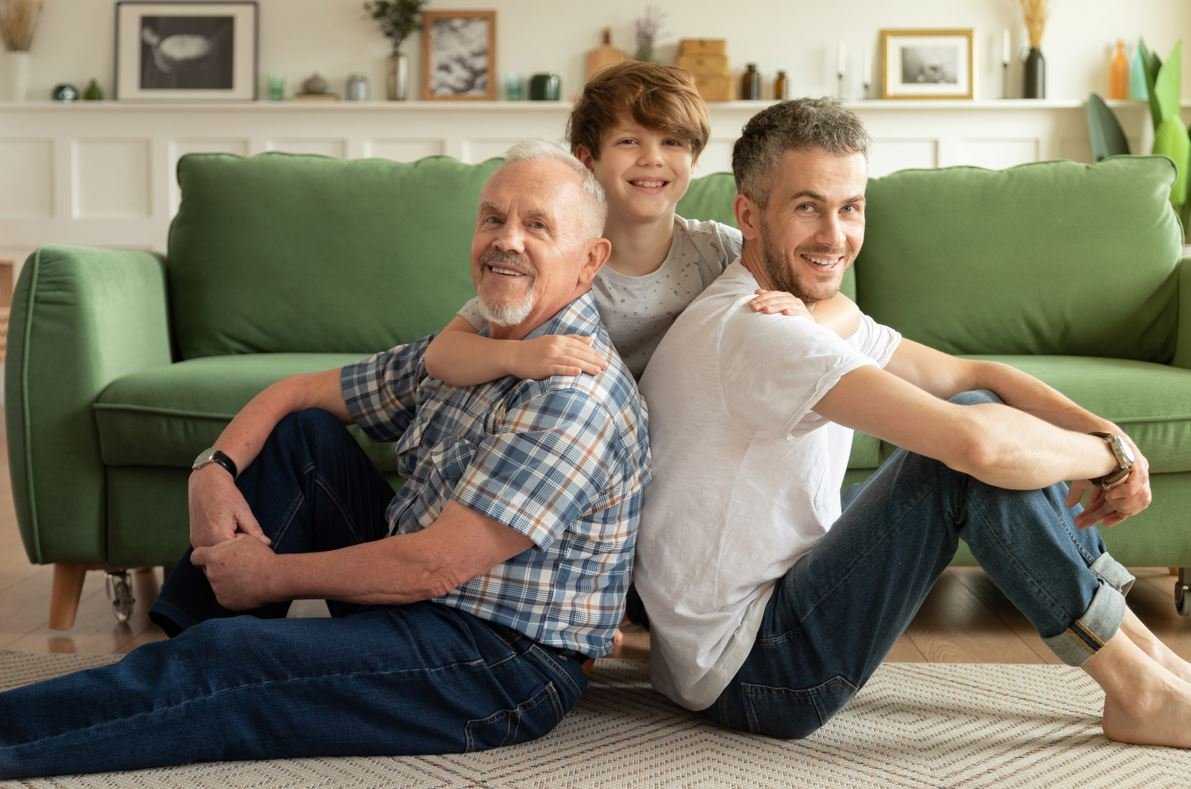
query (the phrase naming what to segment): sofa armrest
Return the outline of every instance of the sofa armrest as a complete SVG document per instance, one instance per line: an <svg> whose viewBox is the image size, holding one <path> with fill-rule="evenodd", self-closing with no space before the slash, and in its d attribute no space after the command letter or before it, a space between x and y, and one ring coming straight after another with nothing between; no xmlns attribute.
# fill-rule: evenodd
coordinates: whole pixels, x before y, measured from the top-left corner
<svg viewBox="0 0 1191 789"><path fill-rule="evenodd" d="M112 381L135 370L171 363L164 259L148 252L46 245L32 254L23 267L15 290L10 317L5 382L5 410L13 499L24 545L31 562L103 562L106 557L104 471L92 407L99 393Z"/></svg>
<svg viewBox="0 0 1191 789"><path fill-rule="evenodd" d="M1191 370L1191 257L1184 257L1179 264L1177 272L1178 282L1178 317L1175 353L1172 362L1172 366Z"/></svg>

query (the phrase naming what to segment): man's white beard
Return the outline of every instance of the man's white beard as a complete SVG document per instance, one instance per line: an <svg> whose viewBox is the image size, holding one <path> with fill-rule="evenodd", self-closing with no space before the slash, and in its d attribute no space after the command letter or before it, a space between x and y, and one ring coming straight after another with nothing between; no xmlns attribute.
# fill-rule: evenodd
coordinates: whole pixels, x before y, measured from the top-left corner
<svg viewBox="0 0 1191 789"><path fill-rule="evenodd" d="M478 307L483 318L493 325L500 326L514 326L523 322L533 310L535 301L533 293L528 293L521 300L508 304L501 304L493 305L486 302L483 296L478 296Z"/></svg>

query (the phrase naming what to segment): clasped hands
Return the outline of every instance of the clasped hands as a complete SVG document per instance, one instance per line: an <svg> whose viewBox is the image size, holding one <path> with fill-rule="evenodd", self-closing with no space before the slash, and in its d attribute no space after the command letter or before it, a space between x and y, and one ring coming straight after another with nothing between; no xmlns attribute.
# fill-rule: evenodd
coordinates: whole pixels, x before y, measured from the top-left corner
<svg viewBox="0 0 1191 789"><path fill-rule="evenodd" d="M272 564L278 559L270 547L270 540L263 532L242 494L225 470L214 464L192 473L189 483L190 540L193 547L190 562L204 572L219 603L227 609L239 611L253 609L270 602L267 592Z"/></svg>
<svg viewBox="0 0 1191 789"><path fill-rule="evenodd" d="M1080 528L1088 528L1100 522L1104 527L1112 527L1145 510L1152 501L1148 461L1128 436L1118 429L1114 429L1132 446L1135 457L1133 468L1125 481L1108 490L1085 480L1071 482L1066 504L1070 508L1087 496L1083 510L1075 519L1075 525Z"/></svg>

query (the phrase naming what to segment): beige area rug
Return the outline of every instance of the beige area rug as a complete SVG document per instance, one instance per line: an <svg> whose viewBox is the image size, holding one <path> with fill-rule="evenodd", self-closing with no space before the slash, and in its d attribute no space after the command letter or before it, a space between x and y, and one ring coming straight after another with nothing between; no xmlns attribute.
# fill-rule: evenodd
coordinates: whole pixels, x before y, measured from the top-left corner
<svg viewBox="0 0 1191 789"><path fill-rule="evenodd" d="M1097 726L1103 695L1081 672L1060 666L969 664L885 664L842 714L808 740L783 742L721 730L674 706L650 688L643 662L600 661L582 702L552 734L536 742L479 754L396 758L326 758L195 765L177 768L49 779L5 784L35 787L314 787L318 786L486 788L541 787L909 787L1191 787L1191 754L1171 749L1122 746L1103 739ZM112 657L37 655L0 651L0 688L112 661Z"/></svg>

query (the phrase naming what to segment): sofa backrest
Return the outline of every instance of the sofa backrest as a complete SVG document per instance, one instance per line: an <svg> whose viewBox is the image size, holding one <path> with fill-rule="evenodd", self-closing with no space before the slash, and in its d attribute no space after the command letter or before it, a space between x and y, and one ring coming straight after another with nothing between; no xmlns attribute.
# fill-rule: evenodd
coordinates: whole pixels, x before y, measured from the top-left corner
<svg viewBox="0 0 1191 789"><path fill-rule="evenodd" d="M1063 161L1028 164L997 171L968 167L902 171L871 180L867 189L866 240L855 266L857 301L863 311L912 339L953 354L1051 354L1113 357L1167 363L1173 354L1177 315L1175 271L1182 251L1182 230L1168 200L1176 169L1164 156L1113 157L1094 165Z"/></svg>
<svg viewBox="0 0 1191 789"><path fill-rule="evenodd" d="M472 294L469 253L479 191L499 160L468 166L448 157L434 157L408 164L376 159L347 161L315 156L272 153L246 158L221 154L196 154L183 157L177 166L183 201L170 229L167 263L172 328L180 358L255 352L338 352L369 353L420 337L441 327Z"/></svg>

